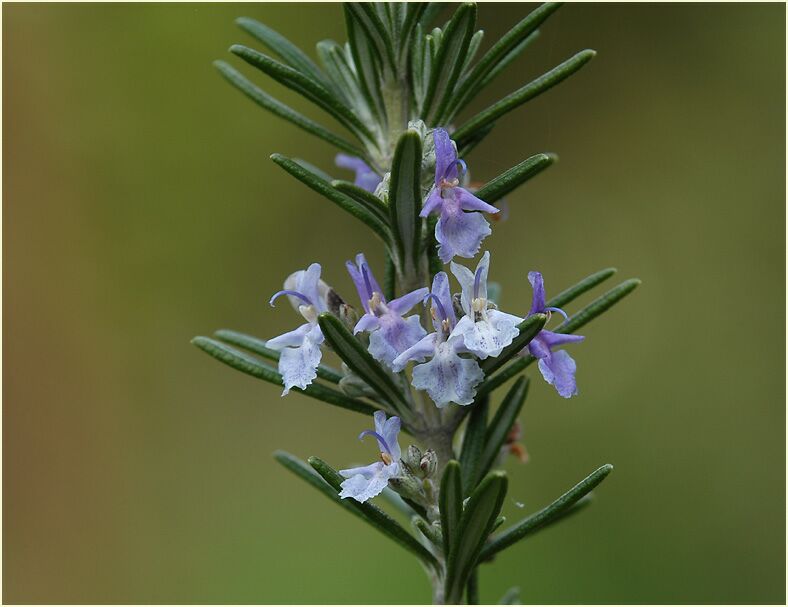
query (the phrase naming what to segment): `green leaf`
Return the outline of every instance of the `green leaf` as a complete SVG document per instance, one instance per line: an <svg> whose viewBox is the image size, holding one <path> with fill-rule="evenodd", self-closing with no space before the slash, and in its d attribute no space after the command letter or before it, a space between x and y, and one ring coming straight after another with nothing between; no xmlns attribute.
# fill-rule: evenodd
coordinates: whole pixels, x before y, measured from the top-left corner
<svg viewBox="0 0 788 607"><path fill-rule="evenodd" d="M470 605L475 605L479 604L478 572L478 568L474 568L469 577L467 584L467 603Z"/></svg>
<svg viewBox="0 0 788 607"><path fill-rule="evenodd" d="M473 488L481 477L493 467L508 434L521 410L526 397L530 381L525 377L520 377L506 395L489 425L486 433L483 450L479 458L477 466L471 479L469 488Z"/></svg>
<svg viewBox="0 0 788 607"><path fill-rule="evenodd" d="M485 560L522 539L537 529L548 524L557 518L563 515L582 498L602 482L613 469L612 465L606 464L595 471L548 506L523 520L493 538L483 549L480 559Z"/></svg>
<svg viewBox="0 0 788 607"><path fill-rule="evenodd" d="M242 333L231 330L224 329L214 332L215 338L231 345L237 346L266 358L273 360L278 361L280 357L280 353L267 347L266 342L258 338ZM317 375L321 378L336 384L342 379L343 374L336 370L326 365L320 364L317 369Z"/></svg>
<svg viewBox="0 0 788 607"><path fill-rule="evenodd" d="M524 45L518 50L523 51L525 40L556 10L560 7L560 3L545 3L530 13L494 44L485 54L471 72L461 83L458 87L458 101L456 106L458 110L465 106L482 87L482 83L488 75L494 71L501 62L514 60L510 55L517 50L519 45Z"/></svg>
<svg viewBox="0 0 788 607"><path fill-rule="evenodd" d="M396 286L396 270L395 265L391 257L387 252L385 255L385 266L383 287L384 295L387 301L395 300Z"/></svg>
<svg viewBox="0 0 788 607"><path fill-rule="evenodd" d="M452 135L459 146L463 146L466 140L481 129L494 122L504 115L563 81L577 71L595 56L595 50L585 50L580 52L540 77L497 102L481 112L464 124Z"/></svg>
<svg viewBox="0 0 788 607"><path fill-rule="evenodd" d="M359 136L374 144L375 139L372 133L364 123L325 86L292 68L278 62L258 51L241 45L232 45L230 51L254 67L259 69L280 83L305 97L333 116L341 123Z"/></svg>
<svg viewBox="0 0 788 607"><path fill-rule="evenodd" d="M470 136L460 144L458 141L458 156L462 158L466 157L476 146L488 136L495 126L495 122L479 130Z"/></svg>
<svg viewBox="0 0 788 607"><path fill-rule="evenodd" d="M470 496L462 515L459 533L460 540L454 544L448 558L445 587L446 603L460 603L468 579L478 560L479 555L500 511L507 490L507 478L501 471L489 475Z"/></svg>
<svg viewBox="0 0 788 607"><path fill-rule="evenodd" d="M381 499L394 508L403 515L410 518L417 514L414 509L410 507L410 505L405 502L401 496L388 487L385 487L380 496Z"/></svg>
<svg viewBox="0 0 788 607"><path fill-rule="evenodd" d="M404 271L415 270L419 257L419 249L421 233L421 221L419 214L422 204L420 183L422 150L421 139L417 132L409 130L402 135L397 144L393 160L390 180L388 205L390 217L390 224L393 231L394 245L399 258L399 268Z"/></svg>
<svg viewBox="0 0 788 607"><path fill-rule="evenodd" d="M465 71L472 62L479 49L479 48L484 37L484 30L478 30L472 35L463 63L461 73Z"/></svg>
<svg viewBox="0 0 788 607"><path fill-rule="evenodd" d="M345 3L346 10L350 12L358 24L360 25L369 41L377 50L377 55L382 59L384 64L393 72L396 66L396 60L392 43L388 29L370 3L356 2Z"/></svg>
<svg viewBox="0 0 788 607"><path fill-rule="evenodd" d="M590 275L552 298L546 304L547 307L561 307L571 302L578 297L608 279L616 273L618 269L610 267L602 270Z"/></svg>
<svg viewBox="0 0 788 607"><path fill-rule="evenodd" d="M629 279L609 291L592 302L559 326L555 331L559 333L572 333L579 329L595 318L609 309L630 293L642 283L639 279Z"/></svg>
<svg viewBox="0 0 788 607"><path fill-rule="evenodd" d="M362 94L356 74L347 57L345 48L332 40L319 41L316 47L318 56L335 93L349 105L355 108L362 120L371 122L371 115L366 99Z"/></svg>
<svg viewBox="0 0 788 607"><path fill-rule="evenodd" d="M358 147L335 134L316 122L306 117L280 102L260 89L240 73L228 64L222 61L215 61L214 65L225 79L259 106L333 145L339 149L355 156L366 158L366 153Z"/></svg>
<svg viewBox="0 0 788 607"><path fill-rule="evenodd" d="M369 523L385 535L414 554L423 562L433 568L437 568L437 562L434 556L396 521L378 507L368 502L360 503L352 499L338 500L347 503L349 507L355 510ZM320 458L310 457L307 463L336 491L340 491L340 486L344 479L340 474Z"/></svg>
<svg viewBox="0 0 788 607"><path fill-rule="evenodd" d="M278 165L297 179L335 204L369 226L388 245L392 239L387 226L374 214L361 204L335 188L331 184L292 160L279 154L272 154L271 159Z"/></svg>
<svg viewBox="0 0 788 607"><path fill-rule="evenodd" d="M409 405L397 384L387 370L382 367L359 341L342 323L339 319L328 313L323 313L317 318L326 341L334 350L348 367L374 390L384 402L388 402L401 414L407 412Z"/></svg>
<svg viewBox="0 0 788 607"><path fill-rule="evenodd" d="M273 52L291 67L312 78L324 84L328 84L324 75L314 62L299 48L282 35L262 23L247 17L236 18L236 24L267 46Z"/></svg>
<svg viewBox="0 0 788 607"><path fill-rule="evenodd" d="M506 592L499 601L498 604L505 605L518 605L522 604L520 597L520 588L516 586L507 590Z"/></svg>
<svg viewBox="0 0 788 607"><path fill-rule="evenodd" d="M463 510L463 494L460 464L455 460L451 460L446 464L441 481L439 497L439 506L444 554L449 554L454 544L460 541L459 528Z"/></svg>
<svg viewBox="0 0 788 607"><path fill-rule="evenodd" d="M365 34L362 27L345 3L343 7L345 16L348 39L348 47L353 60L353 66L363 95L378 124L385 125L385 112L384 105L380 90L381 86L381 76L380 71L382 60L375 47Z"/></svg>
<svg viewBox="0 0 788 607"><path fill-rule="evenodd" d="M411 520L414 527L432 543L437 547L443 546L443 538L441 530L435 526L430 524L421 517L419 516L413 516Z"/></svg>
<svg viewBox="0 0 788 607"><path fill-rule="evenodd" d="M388 209L386 204L379 198L370 192L352 183L342 180L332 180L331 184L334 188L345 194L360 204L377 217L383 222L388 222Z"/></svg>
<svg viewBox="0 0 788 607"><path fill-rule="evenodd" d="M479 85L479 90L483 89L491 82L502 72L529 47L540 37L540 30L535 30L523 40L514 48L491 70L485 75ZM464 107L463 104L460 108Z"/></svg>
<svg viewBox="0 0 788 607"><path fill-rule="evenodd" d="M441 118L452 98L452 93L461 71L475 27L476 19L476 5L472 3L463 3L454 14L445 29L432 72L422 111L426 123L430 125L439 125Z"/></svg>
<svg viewBox="0 0 788 607"><path fill-rule="evenodd" d="M192 340L193 344L208 354L227 365L246 374L279 386L283 386L282 376L272 367L245 353L210 338L199 336ZM365 402L349 397L334 389L318 383L312 383L305 389L294 387L293 391L301 392L309 396L336 406L368 415L372 415L377 408Z"/></svg>
<svg viewBox="0 0 788 607"><path fill-rule="evenodd" d="M551 165L557 160L557 155L541 153L532 156L490 181L477 191L475 195L486 202L492 203L502 198L533 177Z"/></svg>
<svg viewBox="0 0 788 607"><path fill-rule="evenodd" d="M476 478L476 474L482 454L486 437L489 402L487 398L478 399L473 406L465 429L460 457L460 462L462 470L462 483L464 487L471 488L472 479Z"/></svg>
<svg viewBox="0 0 788 607"><path fill-rule="evenodd" d="M424 28L426 28L433 23L440 13L441 13L447 4L440 2L429 2L424 12L419 22Z"/></svg>
<svg viewBox="0 0 788 607"><path fill-rule="evenodd" d="M500 355L496 357L488 357L486 360L482 361L480 365L486 376L490 375L523 350L543 328L547 320L546 314L534 314L529 316L518 325L519 332L510 345L504 348Z"/></svg>
<svg viewBox="0 0 788 607"><path fill-rule="evenodd" d="M428 3L418 2L407 2L405 6L406 15L403 23L398 42L399 48L399 62L402 67L406 67L406 58L408 53L411 49L411 37L417 29L418 23L425 11L428 7Z"/></svg>

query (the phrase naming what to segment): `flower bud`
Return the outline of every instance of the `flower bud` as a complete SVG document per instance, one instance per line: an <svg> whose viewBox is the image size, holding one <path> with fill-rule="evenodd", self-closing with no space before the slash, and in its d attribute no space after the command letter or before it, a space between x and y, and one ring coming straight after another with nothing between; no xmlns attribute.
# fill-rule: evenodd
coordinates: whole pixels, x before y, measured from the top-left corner
<svg viewBox="0 0 788 607"><path fill-rule="evenodd" d="M389 486L401 496L421 504L424 500L424 496L421 484L414 476L407 474L393 477L389 479Z"/></svg>
<svg viewBox="0 0 788 607"><path fill-rule="evenodd" d="M421 451L416 445L410 445L402 458L403 462L411 473L415 474L419 472L422 455Z"/></svg>
<svg viewBox="0 0 788 607"><path fill-rule="evenodd" d="M345 326L352 332L359 319L357 311L353 307L348 304L341 302L338 307L337 313L336 314Z"/></svg>
<svg viewBox="0 0 788 607"><path fill-rule="evenodd" d="M419 466L423 475L428 478L434 475L436 470L437 470L438 460L437 456L434 450L430 449L425 452L420 461Z"/></svg>

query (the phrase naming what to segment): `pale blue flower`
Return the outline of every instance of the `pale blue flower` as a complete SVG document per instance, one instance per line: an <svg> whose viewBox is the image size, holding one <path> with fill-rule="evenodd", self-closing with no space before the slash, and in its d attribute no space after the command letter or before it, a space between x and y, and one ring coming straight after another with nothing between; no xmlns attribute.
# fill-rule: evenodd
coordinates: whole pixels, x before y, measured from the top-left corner
<svg viewBox="0 0 788 607"><path fill-rule="evenodd" d="M398 371L403 369L409 361L423 362L430 357L430 361L414 366L412 377L412 385L418 389L426 391L437 406L441 408L452 402L462 405L472 404L476 391L476 387L482 380L484 375L477 361L471 358L463 358L459 354L468 354L469 350L465 346L462 334L456 331L456 318L453 308L448 278L445 272L439 272L433 280L432 291L427 297L433 301L431 309L435 331L422 339L395 359L393 365L394 370Z"/></svg>
<svg viewBox="0 0 788 607"><path fill-rule="evenodd" d="M355 185L373 193L383 178L379 175L360 158L340 153L335 158L335 164L339 167L355 171Z"/></svg>
<svg viewBox="0 0 788 607"><path fill-rule="evenodd" d="M401 452L398 440L401 424L399 417L394 416L388 419L383 411L375 411L374 416L375 430L365 430L359 436L360 440L367 436L372 436L376 438L380 449L380 460L366 466L340 470L340 474L347 479L341 483L340 497L344 499L350 497L362 503L380 494L387 485L390 478L398 475L400 471L400 464Z"/></svg>
<svg viewBox="0 0 788 607"><path fill-rule="evenodd" d="M361 253L356 256L355 263L348 261L346 267L357 289L365 313L355 326L354 333L365 331L370 332L369 352L378 360L390 367L396 357L420 340L426 333L420 322L418 315L402 318L413 306L422 301L429 291L425 288L419 289L388 302L384 296L365 259Z"/></svg>
<svg viewBox="0 0 788 607"><path fill-rule="evenodd" d="M565 398L570 398L578 393L575 377L576 363L566 351L560 350L556 352L551 351L555 347L570 343L575 343L585 340L584 336L564 334L543 330L528 344L528 350L531 355L538 359L538 365L541 373L546 382L554 386L560 395ZM556 312L568 318L565 312L559 308L546 307L543 277L540 273L535 271L528 274L528 278L533 288L533 302L529 314Z"/></svg>
<svg viewBox="0 0 788 607"><path fill-rule="evenodd" d="M490 225L479 211L495 214L500 210L481 200L460 185L459 167L465 168L464 162L458 159L450 137L444 129L438 128L433 131L435 150L435 186L428 197L419 216L426 217L432 213L439 213L440 217L435 228L435 237L439 244L438 255L443 262L447 263L455 256L471 258L478 253L482 240L491 233Z"/></svg>
<svg viewBox="0 0 788 607"><path fill-rule="evenodd" d="M487 280L490 256L489 252L485 252L478 264L475 273L467 268L452 262L451 267L452 272L460 283L462 288L461 303L465 316L458 322L455 332L462 335L467 349L481 359L485 359L489 356L495 357L501 354L504 347L508 346L519 333L517 326L523 319L490 307L487 298Z"/></svg>
<svg viewBox="0 0 788 607"><path fill-rule="evenodd" d="M313 263L305 270L298 271L290 275L284 283L284 289L274 294L269 303L273 306L276 299L286 294L291 304L307 322L294 330L267 341L267 347L280 352L278 369L283 378L284 388L282 395L286 395L293 386L304 389L316 378L316 371L322 356L321 347L324 337L317 321L318 315L328 310L327 297L330 287L320 279L321 269L320 263Z"/></svg>

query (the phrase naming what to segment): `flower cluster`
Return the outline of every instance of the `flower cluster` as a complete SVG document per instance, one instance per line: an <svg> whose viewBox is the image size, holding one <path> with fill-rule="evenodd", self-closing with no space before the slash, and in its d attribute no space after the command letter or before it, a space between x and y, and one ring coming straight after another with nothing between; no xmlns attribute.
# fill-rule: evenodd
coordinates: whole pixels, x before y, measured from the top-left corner
<svg viewBox="0 0 788 607"><path fill-rule="evenodd" d="M500 355L519 333L518 326L525 318L500 311L486 295L491 254L484 252L474 271L453 261L454 257L473 257L491 230L482 213L498 213L497 208L482 201L460 185L466 166L457 156L454 143L444 129L434 129L433 134L435 161L435 179L420 213L422 217L435 213L440 215L434 229L440 258L450 269L460 286L459 306L456 311L447 273L438 271L429 290L425 286L388 302L363 253L345 264L357 290L363 314L353 328L353 333L368 333L370 354L396 374L413 362L412 384L415 389L426 391L439 409L449 404L468 405L473 402L478 384L485 378L478 361ZM327 309L329 288L320 278L321 266L315 262L306 270L296 272L287 278L283 289L272 296L271 305L280 295L287 295L294 307L307 322L296 329L268 341L268 347L280 351L279 368L287 394L292 387L304 388L315 378L324 339L316 317ZM545 380L566 398L576 395L575 362L565 350L553 351L557 346L582 341L583 337L542 330L528 345L526 352L539 360L539 368ZM360 159L339 155L338 165L356 170L358 185L374 191L381 179ZM528 277L534 290L532 306L528 314L557 312L566 317L562 310L546 306L543 279L539 272L529 272ZM428 306L434 331L427 333L418 314L405 315L421 302Z"/></svg>

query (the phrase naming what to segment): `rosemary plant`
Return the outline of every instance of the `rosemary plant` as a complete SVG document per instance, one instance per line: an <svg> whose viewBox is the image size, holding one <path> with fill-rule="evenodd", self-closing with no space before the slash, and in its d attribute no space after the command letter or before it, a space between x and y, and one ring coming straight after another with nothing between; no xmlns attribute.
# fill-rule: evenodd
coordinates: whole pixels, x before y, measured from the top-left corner
<svg viewBox="0 0 788 607"><path fill-rule="evenodd" d="M534 154L477 189L471 188L465 156L512 111L566 79L594 58L593 50L582 51L473 116L464 117L466 106L536 40L539 28L560 6L549 2L536 9L482 53L483 31L476 29L477 6L462 3L442 27L431 27L446 5L422 3L352 3L344 6L348 43L318 42L319 64L277 32L252 19L240 18L237 23L272 54L237 44L229 49L234 55L304 97L335 119L351 136L340 135L278 101L224 61L215 65L226 79L258 105L338 148L337 166L355 171L355 182L334 179L308 163L276 154L270 158L290 175L360 221L378 237L387 255L381 287L362 253L346 265L360 297L356 306L323 281L319 263L291 274L270 302L286 297L303 321L296 329L267 341L229 330L192 340L197 347L239 371L330 404L373 417L374 428L360 434L376 440L380 458L368 466L338 470L316 456L304 461L280 450L274 456L286 468L420 560L429 578L434 603L478 603L478 568L509 546L587 505L591 492L613 469L603 465L547 507L507 527L500 511L507 489L507 477L501 468L508 453L520 453L518 416L528 391L527 368L535 361L542 377L564 398L576 395L575 362L562 346L583 340L576 332L638 287L638 279L626 280L571 316L562 309L616 273L612 267L593 274L548 300L540 272L528 273L534 296L530 309L508 313L498 309L498 287L486 284L491 256L485 251L473 270L458 261L476 257L491 229L485 216L500 213L502 198L556 161L552 154ZM371 499L377 496L411 519L412 530L407 529ZM343 364L337 370L321 362L324 349L335 352ZM492 416L490 396L513 380ZM415 443L401 451L399 432L407 433ZM516 589L505 594L502 603L518 602ZM564 320L550 331L544 327L558 314ZM454 295L450 273L460 288Z"/></svg>

